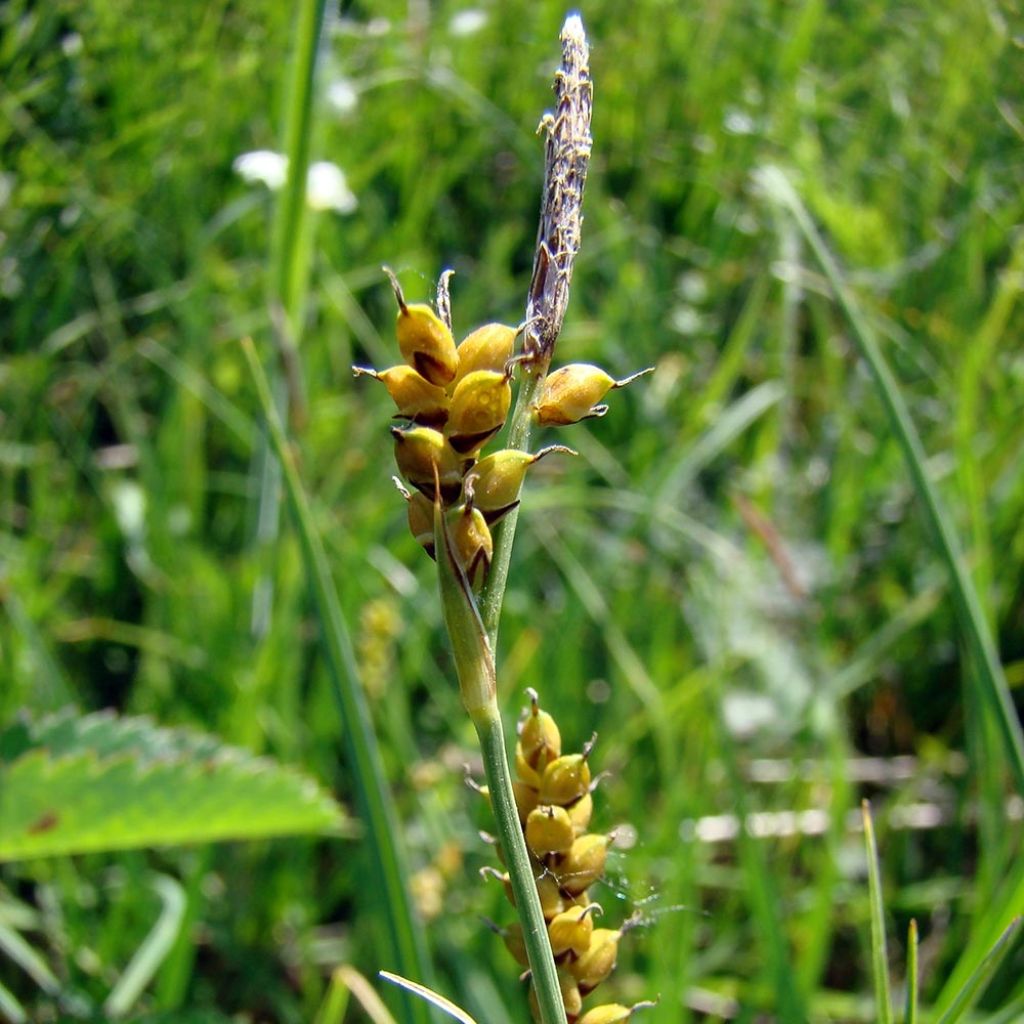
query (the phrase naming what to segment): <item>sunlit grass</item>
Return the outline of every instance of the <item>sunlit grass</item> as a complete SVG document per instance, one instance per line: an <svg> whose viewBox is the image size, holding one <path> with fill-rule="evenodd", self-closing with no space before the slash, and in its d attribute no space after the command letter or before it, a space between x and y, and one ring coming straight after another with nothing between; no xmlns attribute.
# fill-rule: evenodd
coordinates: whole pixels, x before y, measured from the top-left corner
<svg viewBox="0 0 1024 1024"><path fill-rule="evenodd" d="M583 239L559 358L597 361L619 376L653 363L656 374L617 402L616 415L574 431L575 464L540 463L523 508L502 626L500 698L511 713L535 684L577 745L598 730L607 820L633 824L638 843L610 874L608 895L649 915L621 956L616 998L661 997L650 1024L778 1010L783 990L815 1020L874 1020L863 839L848 827L864 794L875 810L894 972L912 916L921 928L921 1006L946 1008L1021 907L1020 824L1006 812L1011 777L958 636L949 587L875 389L805 243L751 188L752 171L774 162L790 172L898 377L1012 683L1020 689L1024 426L1018 311L1024 101L1008 26L986 5L831 5L667 7L645 0L625 18L610 4L584 11L594 48L595 142ZM27 708L114 706L205 730L304 767L355 804L297 537L284 529L276 555L274 616L262 642L249 635L250 599L262 567L248 544L249 468L260 415L237 339L272 336L265 291L275 196L231 171L240 153L280 146L282 68L293 29L288 5L184 4L170 16L116 0L11 2L0 9L0 690L0 722ZM386 25L328 17L311 154L343 168L359 209L316 216L300 361L305 417L296 434L303 479L359 662L377 681L366 693L418 883L443 909L423 925L443 992L488 1024L525 1019L514 971L479 916L495 916L503 895L477 882L482 816L461 781L474 747L443 646L437 597L385 474L387 397L351 386L350 363L386 364L393 301L378 266L390 263L427 298L440 269L452 265L457 334L488 318L519 319L533 250L541 159L532 129L546 104L561 7L495 4L472 35L458 35L457 7L382 4ZM148 882L154 865L184 885L188 927L137 1005L157 1011L185 1006L284 1022L312 1020L340 963L372 976L381 917L353 911L362 879L337 843L287 842L32 864L0 872L0 906L33 916L26 934L69 984L101 1002L160 914ZM736 841L697 841L702 819L790 810L822 827ZM978 1004L992 1014L1022 997L1017 948ZM47 1006L41 987L0 952L0 982L30 1005ZM343 77L356 99L340 110L326 92Z"/></svg>

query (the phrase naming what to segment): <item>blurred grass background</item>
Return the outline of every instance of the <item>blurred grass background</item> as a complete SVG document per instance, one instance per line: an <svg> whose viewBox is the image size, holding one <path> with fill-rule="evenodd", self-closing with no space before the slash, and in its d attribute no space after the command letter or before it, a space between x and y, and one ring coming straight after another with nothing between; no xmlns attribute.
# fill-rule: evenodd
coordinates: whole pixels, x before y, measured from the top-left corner
<svg viewBox="0 0 1024 1024"><path fill-rule="evenodd" d="M988 911L1021 905L1020 803L1010 799L1004 752L975 695L941 569L879 399L793 226L758 195L750 175L768 162L785 166L829 239L904 388L1017 692L1024 681L1024 358L1020 350L1024 123L1018 10L1008 4L724 0L703 4L585 4L595 87L594 154L572 300L556 361L596 361L618 376L655 364L655 376L614 398L608 418L555 437L581 449L581 460L540 463L528 486L503 622L499 679L510 718L534 685L575 747L598 730L595 767L607 770L594 821L634 826L635 846L616 855L603 899L612 922L639 908L650 922L624 940L613 992L624 1001L661 995L649 1021L775 1019L785 990L812 1020L871 1020L864 856L846 820L862 795L874 799L893 934L920 922L925 999L934 1000ZM252 333L269 363L277 345L266 298L274 194L231 170L240 153L281 147L284 72L295 21L291 5L8 0L0 19L0 724L22 710L111 707L209 731L307 769L347 799L352 791L297 545L286 519L272 554L273 608L266 635L252 634L253 591L267 566L252 540L258 409L237 340ZM481 919L510 920L499 887L478 881L487 815L461 778L476 754L443 641L431 565L419 553L389 479L388 400L382 389L350 379L351 363L394 363L393 302L379 265L398 269L410 299L429 298L438 271L452 266L455 331L523 315L543 166L535 125L548 105L564 8L554 4L410 3L329 6L319 65L311 155L340 165L359 204L352 213L316 212L296 418L304 472L357 649L411 859L439 987L489 1024L526 1019L514 965ZM69 989L101 999L152 925L158 906L145 878L153 865L182 880L189 898L186 926L138 1008L206 1020L311 1021L333 967L349 961L371 975L380 915L353 911L363 855L356 841L287 841L9 865L0 884L38 910L37 947ZM813 832L734 842L721 816L785 811L762 827L801 825ZM57 1019L52 1001L0 953L0 978L45 1020ZM984 1003L991 1011L1022 992L1019 950L997 978Z"/></svg>

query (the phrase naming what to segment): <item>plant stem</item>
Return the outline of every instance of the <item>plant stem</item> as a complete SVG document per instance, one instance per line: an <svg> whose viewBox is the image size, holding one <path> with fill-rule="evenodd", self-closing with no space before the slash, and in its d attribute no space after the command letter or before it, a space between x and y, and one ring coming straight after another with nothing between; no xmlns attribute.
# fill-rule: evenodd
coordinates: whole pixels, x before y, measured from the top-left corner
<svg viewBox="0 0 1024 1024"><path fill-rule="evenodd" d="M300 0L294 46L288 74L284 131L284 148L288 163L286 183L276 205L271 250L269 289L271 303L278 306L284 314L290 344L297 345L300 339L302 314L308 276L309 234L307 228L310 212L306 201L307 179L310 156L313 115L313 93L317 56L327 0Z"/></svg>
<svg viewBox="0 0 1024 1024"><path fill-rule="evenodd" d="M306 199L314 107L315 72L327 0L299 0L293 49L287 70L283 140L287 164L287 179L275 207L268 266L267 297L273 330L277 335L280 352L295 352L301 340L304 302L308 285L311 235L310 212ZM262 567L253 592L251 622L253 635L260 638L269 631L273 596L274 546L279 530L281 473L267 436L263 434L252 471L258 479L256 490L256 542ZM271 365L270 388L281 421L288 421L290 396L275 359Z"/></svg>
<svg viewBox="0 0 1024 1024"><path fill-rule="evenodd" d="M435 504L434 525L439 584L445 623L451 642L463 704L471 718L479 738L492 807L521 925L542 1024L566 1024L564 1006L535 879L517 811L497 698L496 673L493 652L471 586L456 555L440 504Z"/></svg>
<svg viewBox="0 0 1024 1024"><path fill-rule="evenodd" d="M536 884L515 803L502 726L496 703L472 716L480 743L492 808L497 821L499 837L511 883L538 1002L542 1024L566 1024L566 1017L546 925L540 905Z"/></svg>
<svg viewBox="0 0 1024 1024"><path fill-rule="evenodd" d="M497 652L497 640L501 611L507 583L512 547L515 535L519 511L518 506L505 516L495 530L492 563L480 602L481 615L493 651ZM520 386L515 406L510 421L507 447L524 451L528 450L532 426L531 405L545 375L534 367L529 367Z"/></svg>

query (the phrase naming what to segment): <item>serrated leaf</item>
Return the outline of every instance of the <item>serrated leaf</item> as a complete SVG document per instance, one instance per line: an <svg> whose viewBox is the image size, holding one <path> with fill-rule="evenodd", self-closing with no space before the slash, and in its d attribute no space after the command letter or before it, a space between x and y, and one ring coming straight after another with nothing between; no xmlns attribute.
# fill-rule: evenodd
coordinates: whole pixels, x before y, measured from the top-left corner
<svg viewBox="0 0 1024 1024"><path fill-rule="evenodd" d="M162 729L144 718L120 718L108 713L80 717L63 713L33 723L19 722L0 737L0 861L66 854L334 831L343 823L341 807L312 780L274 762L225 745L213 737L183 730Z"/></svg>
<svg viewBox="0 0 1024 1024"><path fill-rule="evenodd" d="M120 717L108 710L83 716L69 708L36 721L20 718L0 732L0 761L11 761L30 750L43 747L54 757L90 750L100 759L120 754L132 754L142 762L177 759L205 759L216 755L218 751L228 749L217 737L186 729L157 728L151 720L144 717Z"/></svg>

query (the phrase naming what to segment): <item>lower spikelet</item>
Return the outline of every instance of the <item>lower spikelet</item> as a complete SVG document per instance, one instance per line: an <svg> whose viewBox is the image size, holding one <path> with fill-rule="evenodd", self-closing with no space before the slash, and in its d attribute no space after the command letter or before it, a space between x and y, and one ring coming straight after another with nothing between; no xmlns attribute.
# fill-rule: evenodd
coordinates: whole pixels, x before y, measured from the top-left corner
<svg viewBox="0 0 1024 1024"><path fill-rule="evenodd" d="M602 913L602 906L590 896L590 887L603 876L607 851L615 836L588 831L593 806L591 769L588 762L593 739L578 753L563 754L560 729L552 716L540 708L536 692L528 690L531 703L519 725L516 755L517 780L513 786L556 966L568 1024L613 1024L628 1020L634 1010L651 1003L639 1003L630 1007L614 1004L595 1006L584 1014L581 1001L609 976L615 965L620 937L635 922L631 919L618 929L596 928L594 918ZM499 931L512 955L525 966L525 951L517 924ZM531 983L529 1002L534 1019L539 1022L536 997ZM508 876L486 869L504 881ZM512 901L511 887L506 883L506 893Z"/></svg>

